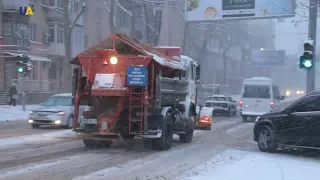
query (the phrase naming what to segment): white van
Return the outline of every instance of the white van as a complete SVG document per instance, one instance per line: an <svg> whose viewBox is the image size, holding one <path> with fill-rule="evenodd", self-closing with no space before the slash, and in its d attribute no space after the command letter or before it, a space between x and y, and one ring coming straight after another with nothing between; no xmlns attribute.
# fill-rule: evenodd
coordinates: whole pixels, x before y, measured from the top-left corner
<svg viewBox="0 0 320 180"><path fill-rule="evenodd" d="M280 105L280 101L284 98L280 93L279 89L277 85L273 84L272 79L265 77L253 77L251 78L244 79L243 83L241 96L240 103L240 113L242 117L243 121L247 121L248 118L256 118L256 117L269 112L276 108Z"/></svg>

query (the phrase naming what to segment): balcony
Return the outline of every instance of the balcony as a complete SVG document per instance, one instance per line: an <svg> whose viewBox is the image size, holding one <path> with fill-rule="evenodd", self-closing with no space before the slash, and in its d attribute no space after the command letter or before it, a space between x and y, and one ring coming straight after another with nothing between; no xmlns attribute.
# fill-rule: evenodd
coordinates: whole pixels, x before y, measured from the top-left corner
<svg viewBox="0 0 320 180"><path fill-rule="evenodd" d="M55 56L65 56L65 49L64 44L53 42L54 43L50 43L48 49L48 55Z"/></svg>
<svg viewBox="0 0 320 180"><path fill-rule="evenodd" d="M54 21L63 22L63 9L57 5L57 1L55 0L42 0L41 2L41 6L47 10L47 17L48 21Z"/></svg>
<svg viewBox="0 0 320 180"><path fill-rule="evenodd" d="M28 6L30 1L28 0L4 0L2 1L3 5L3 9L8 10L17 10L18 13L19 8L22 7L26 7Z"/></svg>

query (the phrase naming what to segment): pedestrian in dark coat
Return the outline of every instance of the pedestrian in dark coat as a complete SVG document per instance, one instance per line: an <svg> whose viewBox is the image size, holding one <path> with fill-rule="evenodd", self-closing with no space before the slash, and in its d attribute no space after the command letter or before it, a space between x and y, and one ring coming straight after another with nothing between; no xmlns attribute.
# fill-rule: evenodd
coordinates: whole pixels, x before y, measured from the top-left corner
<svg viewBox="0 0 320 180"><path fill-rule="evenodd" d="M15 84L14 84L10 87L9 92L9 106L14 105L12 106L16 106L16 102L17 96L18 94L17 89Z"/></svg>

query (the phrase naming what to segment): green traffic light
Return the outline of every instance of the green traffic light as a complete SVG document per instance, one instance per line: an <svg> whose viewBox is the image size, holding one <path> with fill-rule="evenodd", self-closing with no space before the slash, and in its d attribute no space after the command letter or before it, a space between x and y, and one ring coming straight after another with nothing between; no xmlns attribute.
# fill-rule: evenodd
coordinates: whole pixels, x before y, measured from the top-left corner
<svg viewBox="0 0 320 180"><path fill-rule="evenodd" d="M308 59L310 60L304 60L302 63L302 65L306 68L311 68L313 65L312 60Z"/></svg>
<svg viewBox="0 0 320 180"><path fill-rule="evenodd" d="M18 67L17 70L20 74L21 73L24 71L23 67Z"/></svg>

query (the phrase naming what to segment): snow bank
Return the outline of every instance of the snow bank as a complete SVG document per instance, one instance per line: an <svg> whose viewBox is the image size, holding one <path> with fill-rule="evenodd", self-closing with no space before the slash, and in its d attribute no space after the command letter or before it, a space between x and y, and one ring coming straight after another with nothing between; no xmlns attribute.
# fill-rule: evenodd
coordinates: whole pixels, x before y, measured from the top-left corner
<svg viewBox="0 0 320 180"><path fill-rule="evenodd" d="M60 131L53 132L47 133L37 134L24 136L8 138L0 139L0 149L3 148L8 148L8 146L15 145L19 145L24 144L31 143L54 140L64 137L68 136L75 136L75 133L71 130L62 130Z"/></svg>
<svg viewBox="0 0 320 180"><path fill-rule="evenodd" d="M271 154L259 152L249 152L237 150L227 150L227 151L219 155L203 164L198 166L188 173L179 178L181 180L211 180L215 179L220 180L278 180L299 180L303 179L314 180L319 180L319 175L318 171L320 167L319 161L312 159L305 158L283 154Z"/></svg>
<svg viewBox="0 0 320 180"><path fill-rule="evenodd" d="M0 117L0 121L5 121L10 120L8 121L15 120L27 120L29 115L29 111L33 110L39 107L39 105L26 105L26 111L23 111L23 109L22 105L12 106L4 105L0 105L0 112L1 116Z"/></svg>

